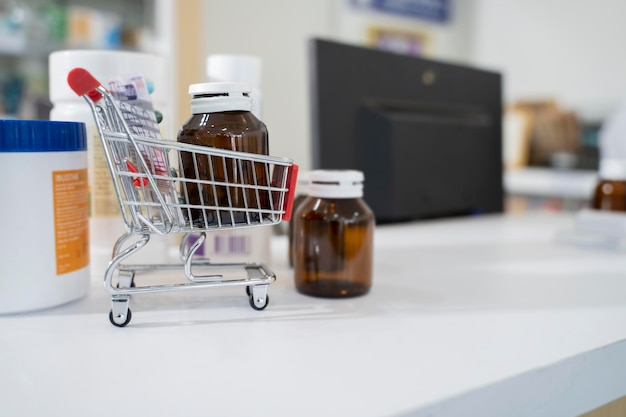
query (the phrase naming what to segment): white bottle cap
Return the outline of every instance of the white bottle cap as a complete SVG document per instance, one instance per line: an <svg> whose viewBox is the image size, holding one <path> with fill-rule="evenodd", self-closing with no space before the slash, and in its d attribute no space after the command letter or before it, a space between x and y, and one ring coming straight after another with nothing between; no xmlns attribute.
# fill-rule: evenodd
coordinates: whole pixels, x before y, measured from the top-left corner
<svg viewBox="0 0 626 417"><path fill-rule="evenodd" d="M600 164L599 173L600 178L608 180L626 180L626 159L617 159L608 158L600 160Z"/></svg>
<svg viewBox="0 0 626 417"><path fill-rule="evenodd" d="M250 89L249 84L233 82L216 82L210 83L193 84L189 86L188 92L192 96L191 105L192 114L212 113L227 111L251 111Z"/></svg>
<svg viewBox="0 0 626 417"><path fill-rule="evenodd" d="M105 85L113 78L124 78L134 75L141 75L147 80L154 84L155 90L151 97L154 103L166 103L168 98L166 69L163 58L157 55L146 53L123 51L97 50L64 50L52 52L49 56L49 95L51 103L68 100L84 100L73 92L66 81L69 71L77 67L86 69L99 81Z"/></svg>
<svg viewBox="0 0 626 417"><path fill-rule="evenodd" d="M310 182L308 188L309 196L325 198L359 198L363 196L363 186L364 176L361 171L351 170L315 170L310 172L309 177Z"/></svg>

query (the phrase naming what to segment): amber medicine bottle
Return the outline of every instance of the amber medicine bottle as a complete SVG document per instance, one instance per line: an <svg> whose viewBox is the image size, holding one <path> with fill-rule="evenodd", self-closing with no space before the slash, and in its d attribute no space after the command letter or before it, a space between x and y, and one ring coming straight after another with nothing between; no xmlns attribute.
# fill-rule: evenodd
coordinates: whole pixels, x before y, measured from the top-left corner
<svg viewBox="0 0 626 417"><path fill-rule="evenodd" d="M322 297L348 297L366 294L370 289L372 282L373 258L373 239L375 222L373 213L363 200L363 174L359 171L340 171L316 170L310 172L309 178L308 197L299 207L295 213L294 256L294 275L297 290L304 294Z"/></svg>
<svg viewBox="0 0 626 417"><path fill-rule="evenodd" d="M592 204L592 208L599 210L626 212L626 160L616 159L603 159L600 163L600 168L599 173L600 179L595 189Z"/></svg>
<svg viewBox="0 0 626 417"><path fill-rule="evenodd" d="M207 206L231 208L236 210L203 209L191 207L183 213L201 228L207 225L228 225L254 223L261 221L258 209L269 209L270 203L266 193L258 193L251 189L244 190L240 187L225 185L246 183L267 186L269 182L263 164L248 162L237 163L230 159L197 155L181 151L181 172L184 177L226 184L213 187L189 184L186 189L180 191L190 206ZM251 112L252 103L249 94L250 88L246 83L230 82L211 82L189 86L189 93L192 97L191 104L192 117L183 125L178 135L178 142L243 152L269 155L267 126Z"/></svg>

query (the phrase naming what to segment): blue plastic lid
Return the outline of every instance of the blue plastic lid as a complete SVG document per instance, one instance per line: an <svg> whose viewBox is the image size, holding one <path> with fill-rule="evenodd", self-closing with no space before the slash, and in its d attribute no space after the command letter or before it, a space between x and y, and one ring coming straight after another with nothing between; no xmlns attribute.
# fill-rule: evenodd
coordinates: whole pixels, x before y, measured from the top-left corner
<svg viewBox="0 0 626 417"><path fill-rule="evenodd" d="M53 152L76 151L83 151L87 149L87 138L85 124L78 122L69 122L34 120L0 120L0 152Z"/></svg>

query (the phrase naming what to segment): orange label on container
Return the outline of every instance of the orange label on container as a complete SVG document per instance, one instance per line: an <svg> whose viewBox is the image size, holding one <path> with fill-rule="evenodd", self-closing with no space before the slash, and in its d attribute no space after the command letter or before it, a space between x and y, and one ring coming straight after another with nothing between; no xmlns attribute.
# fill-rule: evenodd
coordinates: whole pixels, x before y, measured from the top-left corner
<svg viewBox="0 0 626 417"><path fill-rule="evenodd" d="M86 168L77 170L57 171L52 172L55 234L56 262L57 275L63 274L75 271L85 267L89 264L89 243L88 172Z"/></svg>

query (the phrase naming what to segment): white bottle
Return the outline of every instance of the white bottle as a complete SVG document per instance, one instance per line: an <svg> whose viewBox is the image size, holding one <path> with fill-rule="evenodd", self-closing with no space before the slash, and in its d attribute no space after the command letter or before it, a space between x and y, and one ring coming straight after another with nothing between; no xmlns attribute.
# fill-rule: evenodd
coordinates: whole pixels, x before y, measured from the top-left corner
<svg viewBox="0 0 626 417"><path fill-rule="evenodd" d="M155 108L163 113L165 122L171 112L167 103L168 91L168 80L163 58L153 54L121 51L83 50L65 50L51 53L49 57L49 94L53 107L50 113L50 119L58 121L76 121L85 123L87 128L90 205L90 242L92 250L110 251L118 238L125 232L125 228L109 170L91 110L86 101L71 90L67 82L67 74L74 68L79 67L87 70L104 85L114 79L124 79L134 75L143 75L145 79L152 82L155 86L154 92L151 97ZM160 127L164 136L171 135L164 123ZM143 252L156 249L154 244L150 244ZM157 257L162 258L162 253L168 249L157 250Z"/></svg>
<svg viewBox="0 0 626 417"><path fill-rule="evenodd" d="M215 54L207 56L206 67L206 72L209 82L227 82L231 81L247 83L251 88L250 96L252 100L252 113L258 118L262 120L261 70L262 72L262 67L260 58L254 56L244 55Z"/></svg>
<svg viewBox="0 0 626 417"><path fill-rule="evenodd" d="M216 262L256 262L269 263L271 256L271 239L273 232L273 227L253 227L250 228L213 232L207 236L207 240L204 246L204 256ZM237 55L219 54L217 55L208 55L206 63L206 72L209 82L246 82L251 88L250 97L252 101L251 112L258 118L262 120L261 89L261 60L257 57L246 55Z"/></svg>

